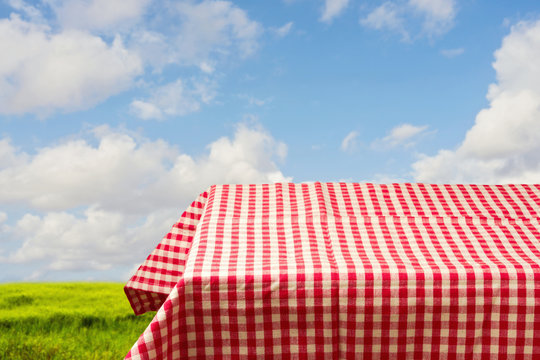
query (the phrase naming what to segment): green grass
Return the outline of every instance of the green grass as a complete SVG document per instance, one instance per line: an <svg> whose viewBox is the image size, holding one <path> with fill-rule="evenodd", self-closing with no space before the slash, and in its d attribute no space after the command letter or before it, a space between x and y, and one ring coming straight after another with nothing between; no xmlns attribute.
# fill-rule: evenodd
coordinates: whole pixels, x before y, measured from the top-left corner
<svg viewBox="0 0 540 360"><path fill-rule="evenodd" d="M122 359L150 322L155 313L150 313L140 316L134 316L123 290L123 284L109 283L44 283L29 284L0 284L0 359Z"/></svg>

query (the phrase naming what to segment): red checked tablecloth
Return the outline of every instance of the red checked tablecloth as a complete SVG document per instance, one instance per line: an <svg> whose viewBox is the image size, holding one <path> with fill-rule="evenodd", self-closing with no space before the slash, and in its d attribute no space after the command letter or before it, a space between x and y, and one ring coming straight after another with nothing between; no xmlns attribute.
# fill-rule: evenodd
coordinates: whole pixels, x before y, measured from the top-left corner
<svg viewBox="0 0 540 360"><path fill-rule="evenodd" d="M125 290L135 313L158 310L154 319L129 352L126 359L246 359L250 358L317 359L540 359L540 185L502 185L498 186L405 184L310 183L306 184L239 185L214 185L196 199L127 284Z"/></svg>

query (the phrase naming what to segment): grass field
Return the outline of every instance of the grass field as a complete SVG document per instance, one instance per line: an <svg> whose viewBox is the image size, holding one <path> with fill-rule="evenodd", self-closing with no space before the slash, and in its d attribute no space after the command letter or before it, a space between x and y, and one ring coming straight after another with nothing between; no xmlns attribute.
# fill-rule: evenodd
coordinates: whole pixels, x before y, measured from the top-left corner
<svg viewBox="0 0 540 360"><path fill-rule="evenodd" d="M0 359L122 359L152 319L154 313L138 316L134 315L123 292L123 284L109 283L63 283L29 284L0 284Z"/></svg>

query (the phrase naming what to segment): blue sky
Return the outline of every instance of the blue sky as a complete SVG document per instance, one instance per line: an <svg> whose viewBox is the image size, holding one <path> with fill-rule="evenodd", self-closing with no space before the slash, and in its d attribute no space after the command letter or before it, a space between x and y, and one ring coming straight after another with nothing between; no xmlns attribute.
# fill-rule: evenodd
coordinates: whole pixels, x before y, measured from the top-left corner
<svg viewBox="0 0 540 360"><path fill-rule="evenodd" d="M446 183L536 183L540 182L540 46L540 6L536 1L414 0L367 1L353 0L211 1L2 0L0 8L0 280L126 280L191 201L210 184L288 181L421 182Z"/></svg>

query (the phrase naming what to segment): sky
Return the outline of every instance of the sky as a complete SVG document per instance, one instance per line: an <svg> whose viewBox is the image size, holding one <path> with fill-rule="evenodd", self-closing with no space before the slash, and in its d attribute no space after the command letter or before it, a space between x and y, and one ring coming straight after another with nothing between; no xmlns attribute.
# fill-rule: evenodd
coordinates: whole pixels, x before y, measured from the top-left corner
<svg viewBox="0 0 540 360"><path fill-rule="evenodd" d="M194 199L211 184L328 181L392 183L397 182L454 183L540 183L540 2L521 0L278 0L270 1L120 0L0 0L0 282L93 280L126 281Z"/></svg>

